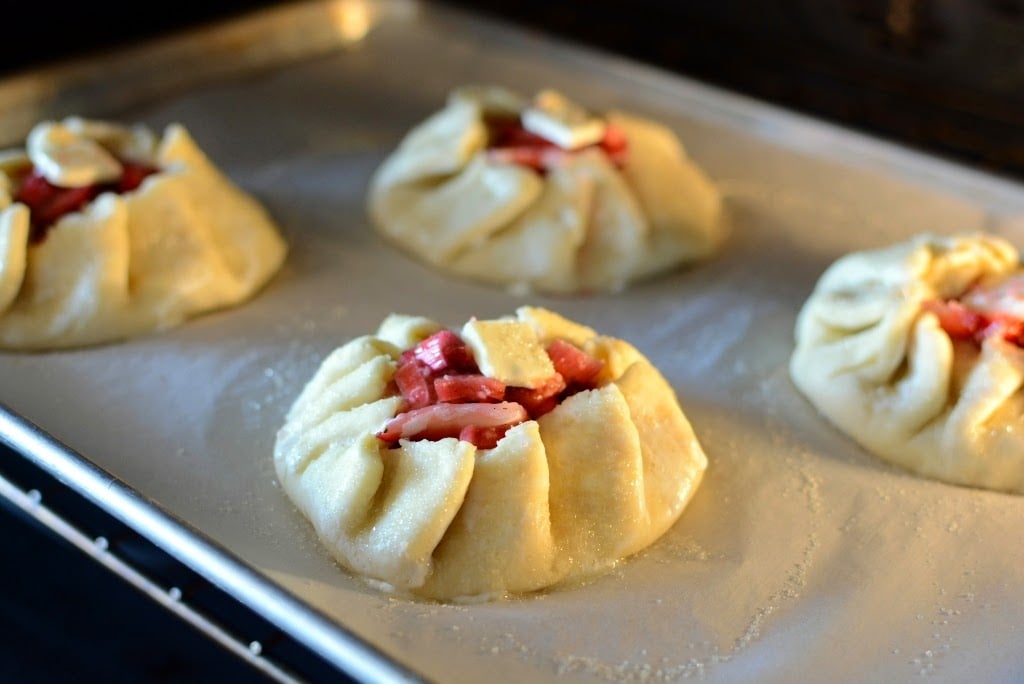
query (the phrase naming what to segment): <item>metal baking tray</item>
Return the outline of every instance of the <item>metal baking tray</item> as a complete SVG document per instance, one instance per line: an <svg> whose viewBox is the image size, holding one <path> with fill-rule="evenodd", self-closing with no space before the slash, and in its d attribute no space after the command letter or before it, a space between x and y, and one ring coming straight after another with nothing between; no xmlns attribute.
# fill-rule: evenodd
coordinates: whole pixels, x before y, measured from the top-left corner
<svg viewBox="0 0 1024 684"><path fill-rule="evenodd" d="M1018 681L1024 673L1021 627L1024 622L1024 497L951 486L906 474L873 458L825 423L791 385L786 371L796 313L826 265L849 250L884 245L919 232L996 231L1024 246L1024 187L674 75L447 7L423 3L337 1L292 3L146 45L12 77L0 83L0 138L15 144L38 119L78 113L162 125L182 121L214 161L240 185L261 199L281 225L291 250L283 271L252 301L165 332L91 349L39 354L0 353L0 440L339 670L366 681L670 681L702 676L716 681L897 680L925 676L942 681ZM454 326L470 317L502 315L525 303L547 306L603 332L628 339L646 353L673 385L710 459L709 471L691 506L663 539L606 575L567 589L505 602L453 605L400 601L353 579L333 563L275 482L271 458L274 435L288 406L325 354L352 337L372 331L390 311L426 315ZM446 277L395 251L371 229L362 204L369 176L407 130L437 109L454 86L484 82L521 89L558 88L597 110L619 106L660 120L674 129L725 195L731 236L716 257L612 296L526 297ZM9 483L0 493L40 517L48 501Z"/></svg>

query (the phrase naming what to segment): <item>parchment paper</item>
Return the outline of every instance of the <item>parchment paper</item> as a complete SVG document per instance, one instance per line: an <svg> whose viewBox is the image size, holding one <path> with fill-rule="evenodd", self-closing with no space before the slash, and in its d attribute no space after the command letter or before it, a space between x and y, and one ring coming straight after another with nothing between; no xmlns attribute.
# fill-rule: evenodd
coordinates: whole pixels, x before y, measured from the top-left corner
<svg viewBox="0 0 1024 684"><path fill-rule="evenodd" d="M1019 681L1024 675L1024 497L951 486L907 474L883 464L825 423L793 387L786 372L795 315L824 267L847 251L889 244L921 231L996 230L1024 245L1024 188L645 68L428 6L416 15L377 27L355 48L175 94L122 115L155 126L180 120L226 173L265 202L282 227L292 250L283 271L252 302L159 334L93 349L47 354L0 354L0 399L291 592L434 681L675 681L696 676L716 681L903 681L921 676L938 681ZM352 578L333 564L275 481L270 452L284 412L326 354L350 338L372 331L388 312L418 313L455 326L471 316L505 315L524 303L544 306L640 347L671 382L711 461L706 479L682 519L658 543L604 576L577 586L509 602L454 606L395 600ZM501 83L527 92L555 86L597 110L617 106L657 118L671 126L726 195L732 235L716 258L614 295L555 298L520 296L446 277L393 250L371 229L362 206L369 175L408 129L440 106L449 88L471 82Z"/></svg>

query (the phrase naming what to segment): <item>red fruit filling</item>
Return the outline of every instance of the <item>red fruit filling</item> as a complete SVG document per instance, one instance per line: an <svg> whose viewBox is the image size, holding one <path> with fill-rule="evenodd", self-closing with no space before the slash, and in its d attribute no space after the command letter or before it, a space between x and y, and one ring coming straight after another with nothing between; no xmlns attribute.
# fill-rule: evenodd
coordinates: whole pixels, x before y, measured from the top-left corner
<svg viewBox="0 0 1024 684"><path fill-rule="evenodd" d="M414 362L408 362L404 365L400 363L394 375L394 380L399 390L409 407L413 409L428 406L437 401L430 369Z"/></svg>
<svg viewBox="0 0 1024 684"><path fill-rule="evenodd" d="M936 315L943 330L953 339L972 340L979 344L987 337L996 335L1017 346L1024 347L1024 320L1002 313L984 313L970 309L956 299L948 300L929 300L922 304L922 309Z"/></svg>
<svg viewBox="0 0 1024 684"><path fill-rule="evenodd" d="M516 402L525 407L532 417L536 418L552 410L564 397L560 396L563 391L567 389L567 385L562 375L557 373L537 388L510 387L506 390L506 398Z"/></svg>
<svg viewBox="0 0 1024 684"><path fill-rule="evenodd" d="M484 120L488 130L488 153L493 160L529 167L543 174L548 169L561 163L565 156L580 151L562 149L552 142L524 128L518 117L489 117ZM628 156L628 141L623 131L611 125L606 125L604 138L599 142L579 149L601 149L607 154L614 164L620 167L625 164Z"/></svg>
<svg viewBox="0 0 1024 684"><path fill-rule="evenodd" d="M479 374L462 374L458 375L448 375L435 378L433 382L434 390L438 401L452 403L500 401L505 397L506 385L502 381Z"/></svg>
<svg viewBox="0 0 1024 684"><path fill-rule="evenodd" d="M546 350L556 370L568 384L589 385L603 368L604 363L598 359L588 354L569 342L560 339L552 342Z"/></svg>
<svg viewBox="0 0 1024 684"><path fill-rule="evenodd" d="M496 403L441 403L400 413L389 421L378 437L386 442L395 442L402 438L439 440L448 437L458 437L466 427L491 428L506 428L529 419L524 407L512 402L498 402Z"/></svg>
<svg viewBox="0 0 1024 684"><path fill-rule="evenodd" d="M146 177L158 172L158 168L142 163L122 160L122 174L119 179L105 183L73 188L60 187L51 183L35 168L31 169L21 178L13 197L14 201L27 205L30 211L30 242L37 243L44 239L49 228L66 214L77 211L104 192L126 193L137 189Z"/></svg>
<svg viewBox="0 0 1024 684"><path fill-rule="evenodd" d="M441 330L400 355L394 378L395 384L404 401L403 411L388 422L376 437L391 445L396 445L400 439L435 440L451 437L470 442L482 449L492 449L511 427L549 412L568 396L596 386L596 377L605 364L567 342L556 340L546 349L557 372L536 388L507 386L501 381L481 374L469 347L451 330Z"/></svg>
<svg viewBox="0 0 1024 684"><path fill-rule="evenodd" d="M413 348L413 354L416 359L434 371L441 372L448 370L479 372L469 347L455 333L449 330L443 330L427 338Z"/></svg>
<svg viewBox="0 0 1024 684"><path fill-rule="evenodd" d="M483 427L476 425L468 425L459 432L458 439L472 443L479 448L494 448L497 444L504 436L508 428L507 426L489 427Z"/></svg>

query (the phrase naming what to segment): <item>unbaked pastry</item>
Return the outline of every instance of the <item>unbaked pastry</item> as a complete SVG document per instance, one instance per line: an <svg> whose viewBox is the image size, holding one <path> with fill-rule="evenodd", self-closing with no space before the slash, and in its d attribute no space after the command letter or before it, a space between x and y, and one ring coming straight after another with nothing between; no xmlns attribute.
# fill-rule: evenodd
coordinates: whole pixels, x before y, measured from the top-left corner
<svg viewBox="0 0 1024 684"><path fill-rule="evenodd" d="M840 258L825 271L798 316L790 370L795 384L827 418L873 453L911 471L948 482L1024 494L1024 275L1016 248L1004 239L987 233L947 237L925 234L888 248L853 253Z"/></svg>
<svg viewBox="0 0 1024 684"><path fill-rule="evenodd" d="M711 255L724 237L720 193L686 154L675 134L660 123L617 111L594 117L555 91L541 91L532 101L497 87L466 87L451 92L445 107L414 128L372 176L367 208L379 231L400 248L443 271L524 292L533 291L563 294L620 290L632 282Z"/></svg>
<svg viewBox="0 0 1024 684"><path fill-rule="evenodd" d="M426 318L394 315L387 317L376 334L355 338L329 355L295 401L277 435L274 454L275 471L289 497L313 525L322 543L344 567L402 593L431 599L488 598L537 590L597 572L651 544L677 520L700 482L708 462L669 384L640 352L624 341L599 335L546 309L521 307L513 317L470 321L457 333Z"/></svg>
<svg viewBox="0 0 1024 684"><path fill-rule="evenodd" d="M181 124L169 125L161 138L144 126L127 127L109 122L70 117L58 122L48 121L37 124L27 137L25 148L0 152L0 348L23 350L66 348L107 342L174 326L200 313L237 304L253 295L281 267L287 247L265 209L226 178L202 152Z"/></svg>

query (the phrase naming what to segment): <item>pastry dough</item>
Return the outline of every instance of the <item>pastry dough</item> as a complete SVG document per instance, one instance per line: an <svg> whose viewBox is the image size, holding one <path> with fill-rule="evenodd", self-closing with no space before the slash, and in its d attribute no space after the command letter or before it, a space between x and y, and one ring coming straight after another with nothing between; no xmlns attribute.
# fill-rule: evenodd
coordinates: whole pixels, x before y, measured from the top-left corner
<svg viewBox="0 0 1024 684"><path fill-rule="evenodd" d="M1024 275L1016 248L1004 239L993 235L975 234L948 237L925 234L888 248L848 254L827 268L798 317L790 369L793 382L829 420L875 454L913 472L953 483L1024 494Z"/></svg>
<svg viewBox="0 0 1024 684"><path fill-rule="evenodd" d="M522 291L569 293L619 290L633 282L712 254L725 236L719 191L689 158L673 132L654 121L615 111L594 118L554 91L542 91L531 102L500 88L461 88L451 93L444 108L413 129L373 175L368 198L368 210L379 231L401 249L445 272Z"/></svg>
<svg viewBox="0 0 1024 684"><path fill-rule="evenodd" d="M274 453L275 471L287 494L313 525L322 543L344 567L403 593L431 599L490 598L536 590L603 570L654 542L677 520L701 481L708 461L670 386L650 362L628 343L604 336L544 309L521 307L514 317L482 322L519 326L515 349L482 332L472 345L427 319L391 314L375 334L355 338L329 355L295 401L277 435ZM503 357L518 357L523 345L546 349L556 373L531 389L507 386L495 377L474 375L481 344L489 346L490 366L508 370ZM406 371L432 380L436 396L425 401L408 384ZM458 387L458 398L442 397L447 380ZM496 435L486 425L501 425Z"/></svg>
<svg viewBox="0 0 1024 684"><path fill-rule="evenodd" d="M175 326L189 317L242 302L257 292L282 265L287 247L264 207L240 190L211 163L181 124L171 124L159 138L146 128L71 117L59 122L40 122L28 136L26 148L0 153L0 348L27 350L66 348L107 342Z"/></svg>

